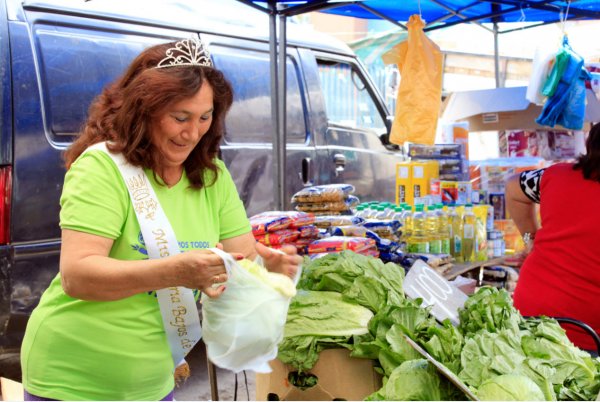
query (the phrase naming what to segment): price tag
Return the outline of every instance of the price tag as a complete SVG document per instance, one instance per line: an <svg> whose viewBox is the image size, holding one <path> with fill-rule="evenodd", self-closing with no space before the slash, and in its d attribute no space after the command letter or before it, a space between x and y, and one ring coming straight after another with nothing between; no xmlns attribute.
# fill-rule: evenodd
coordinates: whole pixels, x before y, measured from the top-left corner
<svg viewBox="0 0 600 402"><path fill-rule="evenodd" d="M406 295L411 299L422 298L424 306L432 306L432 315L440 322L447 318L455 325L459 325L458 309L463 306L467 299L467 295L452 285L444 278L420 259L413 264L404 281L403 288Z"/></svg>

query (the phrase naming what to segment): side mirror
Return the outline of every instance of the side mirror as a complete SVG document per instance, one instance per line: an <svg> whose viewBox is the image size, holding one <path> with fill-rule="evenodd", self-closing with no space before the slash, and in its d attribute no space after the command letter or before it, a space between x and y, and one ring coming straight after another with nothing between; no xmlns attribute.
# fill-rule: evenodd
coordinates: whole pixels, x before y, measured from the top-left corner
<svg viewBox="0 0 600 402"><path fill-rule="evenodd" d="M385 148L392 151L396 151L400 150L400 149L399 145L395 144L392 144L389 140L389 134L387 133L379 136L380 139Z"/></svg>

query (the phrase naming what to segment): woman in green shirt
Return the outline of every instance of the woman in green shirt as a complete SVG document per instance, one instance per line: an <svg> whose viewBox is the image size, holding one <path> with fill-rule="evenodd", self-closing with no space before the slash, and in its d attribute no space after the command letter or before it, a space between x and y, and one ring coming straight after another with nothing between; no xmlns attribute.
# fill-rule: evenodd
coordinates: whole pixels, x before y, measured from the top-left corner
<svg viewBox="0 0 600 402"><path fill-rule="evenodd" d="M255 241L242 203L229 173L217 154L223 131L225 115L232 103L232 89L220 71L213 67L208 53L197 40L186 40L147 48L135 59L122 77L104 90L94 102L81 135L65 154L67 170L61 201L60 221L62 232L60 272L43 295L28 324L22 350L23 382L27 400L152 400L173 399L173 363L155 290L179 286L202 291L211 297L218 297L225 291L227 276L222 259L207 249L218 246L238 259L262 256L268 269L294 277L301 260L294 247L284 248L285 254L275 253ZM92 145L105 141L109 150L123 155L129 164L143 169L174 231L181 253L150 260L136 214L154 213L157 205L131 198L119 169L108 154L100 150L86 150Z"/></svg>

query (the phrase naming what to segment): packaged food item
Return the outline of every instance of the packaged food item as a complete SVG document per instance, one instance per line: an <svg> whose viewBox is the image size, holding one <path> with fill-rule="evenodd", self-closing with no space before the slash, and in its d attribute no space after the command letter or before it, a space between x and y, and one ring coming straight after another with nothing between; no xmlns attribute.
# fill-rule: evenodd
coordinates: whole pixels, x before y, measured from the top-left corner
<svg viewBox="0 0 600 402"><path fill-rule="evenodd" d="M376 250L375 240L364 237L353 237L333 236L328 238L313 241L309 244L308 249L309 254L323 253L328 252L340 252L344 250L350 250L358 253L363 252L369 249Z"/></svg>
<svg viewBox="0 0 600 402"><path fill-rule="evenodd" d="M308 212L321 212L326 211L337 212L346 211L354 207L360 203L359 199L354 196L350 195L339 201L329 202L322 201L320 202L301 202L293 203L294 207L299 211Z"/></svg>
<svg viewBox="0 0 600 402"><path fill-rule="evenodd" d="M255 237L266 233L271 231L275 231L283 229L289 227L291 223L291 219L287 217L269 216L254 216L249 219L252 228L252 232Z"/></svg>
<svg viewBox="0 0 600 402"><path fill-rule="evenodd" d="M374 232L380 236L386 238L393 237L398 230L401 226L400 222L396 220L381 220L367 219L363 224L364 227Z"/></svg>
<svg viewBox="0 0 600 402"><path fill-rule="evenodd" d="M299 228L299 227L313 224L315 220L315 215L310 213L299 211L267 211L256 215L253 217L286 217L290 219L290 228Z"/></svg>
<svg viewBox="0 0 600 402"><path fill-rule="evenodd" d="M463 158L465 154L461 144L439 144L431 145L413 144L409 144L409 149L408 153L411 158L433 159L452 158Z"/></svg>
<svg viewBox="0 0 600 402"><path fill-rule="evenodd" d="M493 214L494 219L501 220L507 218L505 208L505 194L502 192L495 193L489 193L489 203L493 206L494 212L494 216Z"/></svg>
<svg viewBox="0 0 600 402"><path fill-rule="evenodd" d="M299 231L294 229L284 229L272 232L268 232L262 235L255 236L255 239L259 242L267 246L280 245L293 242L297 240L299 236Z"/></svg>
<svg viewBox="0 0 600 402"><path fill-rule="evenodd" d="M440 181L440 188L441 202L446 205L453 204L457 203L458 195L457 181Z"/></svg>
<svg viewBox="0 0 600 402"><path fill-rule="evenodd" d="M302 226L298 228L297 228L299 232L299 237L302 238L315 238L319 237L319 230L316 226L312 225L308 225L306 226Z"/></svg>
<svg viewBox="0 0 600 402"><path fill-rule="evenodd" d="M329 184L327 185L321 185L304 188L293 195L292 199L292 203L305 202L315 203L320 202L330 202L341 201L351 194L355 192L355 187L349 184Z"/></svg>
<svg viewBox="0 0 600 402"><path fill-rule="evenodd" d="M367 228L363 226L353 225L348 226L337 226L331 227L331 232L332 236L339 236L360 237L366 237Z"/></svg>
<svg viewBox="0 0 600 402"><path fill-rule="evenodd" d="M320 228L328 228L332 226L339 226L360 225L364 223L366 219L359 217L355 216L339 215L323 215L321 216L316 216L314 225Z"/></svg>

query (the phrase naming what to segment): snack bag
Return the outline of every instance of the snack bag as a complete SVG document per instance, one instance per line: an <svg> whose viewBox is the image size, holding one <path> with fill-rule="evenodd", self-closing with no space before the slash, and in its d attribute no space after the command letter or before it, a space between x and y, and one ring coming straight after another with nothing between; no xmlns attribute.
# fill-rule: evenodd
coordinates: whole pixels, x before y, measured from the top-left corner
<svg viewBox="0 0 600 402"><path fill-rule="evenodd" d="M292 229L284 229L273 232L269 232L262 235L255 236L255 239L259 242L267 246L282 245L286 243L290 243L296 241L300 234L298 230Z"/></svg>
<svg viewBox="0 0 600 402"><path fill-rule="evenodd" d="M252 228L252 232L254 236L262 235L268 232L271 232L287 228L291 223L291 219L287 217L267 216L254 216L249 219Z"/></svg>
<svg viewBox="0 0 600 402"><path fill-rule="evenodd" d="M309 203L328 202L343 201L348 195L352 194L355 190L354 186L347 184L330 184L326 185L323 185L308 187L301 190L294 194L292 198L292 203L311 202Z"/></svg>
<svg viewBox="0 0 600 402"><path fill-rule="evenodd" d="M314 214L298 211L266 211L254 216L257 217L282 217L290 219L290 228L297 228L299 227L313 224L315 220Z"/></svg>

